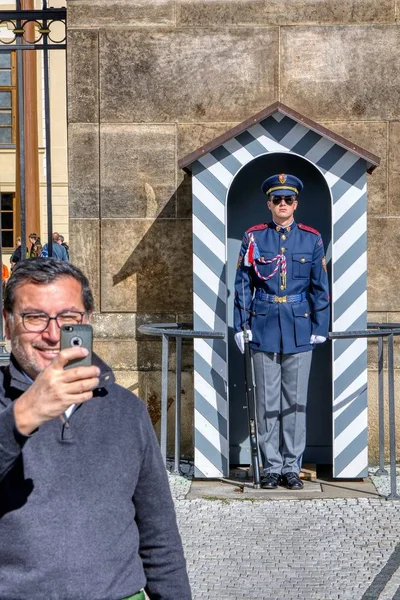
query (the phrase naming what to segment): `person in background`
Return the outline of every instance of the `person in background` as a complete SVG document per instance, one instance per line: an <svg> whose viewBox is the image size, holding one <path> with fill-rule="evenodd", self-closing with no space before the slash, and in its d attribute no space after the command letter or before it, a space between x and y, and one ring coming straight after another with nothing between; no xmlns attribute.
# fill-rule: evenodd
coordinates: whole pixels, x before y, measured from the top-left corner
<svg viewBox="0 0 400 600"><path fill-rule="evenodd" d="M12 271L16 263L20 261L22 258L22 251L21 238L17 236L16 243L16 247L13 252L10 258L11 270Z"/></svg>
<svg viewBox="0 0 400 600"><path fill-rule="evenodd" d="M29 258L34 258L41 255L42 247L39 236L38 237L36 233L32 233L30 234L29 235L29 240L31 244L31 246L29 250Z"/></svg>
<svg viewBox="0 0 400 600"><path fill-rule="evenodd" d="M68 258L69 260L69 245L63 240L65 240L64 236L60 234L61 245L65 248Z"/></svg>
<svg viewBox="0 0 400 600"><path fill-rule="evenodd" d="M61 237L57 231L52 234L52 257L64 261L68 261L69 259L67 252L65 248L62 244ZM49 258L49 248L47 242L43 247L40 257Z"/></svg>

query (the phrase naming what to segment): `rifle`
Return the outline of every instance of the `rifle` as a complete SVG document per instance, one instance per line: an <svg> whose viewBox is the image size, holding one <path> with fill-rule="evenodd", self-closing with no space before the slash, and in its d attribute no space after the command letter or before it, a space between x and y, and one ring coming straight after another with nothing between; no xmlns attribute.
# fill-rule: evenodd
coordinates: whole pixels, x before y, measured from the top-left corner
<svg viewBox="0 0 400 600"><path fill-rule="evenodd" d="M256 410L255 386L253 368L248 332L246 324L246 319L244 319L243 333L244 343L245 375L246 398L248 415L251 458L253 473L253 486L256 490L260 488L260 472L259 451ZM246 313L245 302L244 286L242 281L243 289L243 308Z"/></svg>

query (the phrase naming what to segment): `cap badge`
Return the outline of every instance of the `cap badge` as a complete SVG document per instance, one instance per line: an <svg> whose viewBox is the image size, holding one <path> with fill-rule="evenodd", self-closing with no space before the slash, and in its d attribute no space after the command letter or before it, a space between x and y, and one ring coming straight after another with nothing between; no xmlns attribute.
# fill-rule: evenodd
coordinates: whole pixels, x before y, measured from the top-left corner
<svg viewBox="0 0 400 600"><path fill-rule="evenodd" d="M278 178L280 183L282 184L286 183L287 179L287 175L282 173L283 174L279 174Z"/></svg>

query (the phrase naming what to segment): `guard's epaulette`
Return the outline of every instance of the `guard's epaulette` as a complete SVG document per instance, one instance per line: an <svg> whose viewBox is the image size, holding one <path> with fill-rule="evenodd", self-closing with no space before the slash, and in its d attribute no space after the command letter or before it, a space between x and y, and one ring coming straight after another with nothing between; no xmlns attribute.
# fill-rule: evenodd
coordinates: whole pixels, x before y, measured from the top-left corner
<svg viewBox="0 0 400 600"><path fill-rule="evenodd" d="M321 234L317 230L309 226L305 225L301 223L297 223L298 228L302 230L308 231L314 234L319 236Z"/></svg>
<svg viewBox="0 0 400 600"><path fill-rule="evenodd" d="M250 233L250 232L258 230L262 230L268 228L268 224L266 223L260 223L262 224L255 225L249 228L246 232L246 233Z"/></svg>

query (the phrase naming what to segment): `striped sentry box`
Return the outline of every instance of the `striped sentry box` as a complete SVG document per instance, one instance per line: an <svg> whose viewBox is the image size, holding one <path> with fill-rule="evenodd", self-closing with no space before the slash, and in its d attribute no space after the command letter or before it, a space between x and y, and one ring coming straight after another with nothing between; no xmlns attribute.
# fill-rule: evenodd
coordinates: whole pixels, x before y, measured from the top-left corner
<svg viewBox="0 0 400 600"><path fill-rule="evenodd" d="M193 269L194 329L199 330L213 330L227 332L226 231L226 205L229 187L240 169L258 156L271 152L290 152L310 160L323 174L331 192L332 204L332 331L365 330L367 321L366 269L367 265L366 220L367 195L366 174L379 164L379 158L356 146L288 108L278 103L180 161L180 166L191 172L193 188ZM339 478L367 476L367 340L355 340L337 340L333 342L332 365L333 456L334 476ZM214 478L229 475L229 432L227 346L226 341L197 339L194 343L195 431L195 477Z"/></svg>

